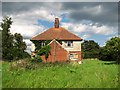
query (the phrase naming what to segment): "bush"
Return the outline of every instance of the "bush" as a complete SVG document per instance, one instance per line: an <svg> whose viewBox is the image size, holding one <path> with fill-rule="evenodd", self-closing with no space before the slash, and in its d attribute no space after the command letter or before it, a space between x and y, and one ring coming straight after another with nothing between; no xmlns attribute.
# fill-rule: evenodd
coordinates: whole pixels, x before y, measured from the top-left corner
<svg viewBox="0 0 120 90"><path fill-rule="evenodd" d="M33 63L32 64L29 60L25 59L23 60L15 61L11 62L10 69L11 70L15 69L16 70L20 70L21 68L25 70L32 69L36 69L37 68L37 64Z"/></svg>
<svg viewBox="0 0 120 90"><path fill-rule="evenodd" d="M42 58L38 55L36 56L32 59L29 60L32 62L43 62Z"/></svg>

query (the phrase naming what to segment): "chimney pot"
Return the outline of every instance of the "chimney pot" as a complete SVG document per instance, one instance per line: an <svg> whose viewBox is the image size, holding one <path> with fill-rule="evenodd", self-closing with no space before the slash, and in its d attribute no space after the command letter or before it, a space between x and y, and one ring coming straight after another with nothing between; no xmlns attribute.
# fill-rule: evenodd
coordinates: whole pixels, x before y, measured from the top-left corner
<svg viewBox="0 0 120 90"><path fill-rule="evenodd" d="M55 28L59 28L59 19L57 18L55 18Z"/></svg>

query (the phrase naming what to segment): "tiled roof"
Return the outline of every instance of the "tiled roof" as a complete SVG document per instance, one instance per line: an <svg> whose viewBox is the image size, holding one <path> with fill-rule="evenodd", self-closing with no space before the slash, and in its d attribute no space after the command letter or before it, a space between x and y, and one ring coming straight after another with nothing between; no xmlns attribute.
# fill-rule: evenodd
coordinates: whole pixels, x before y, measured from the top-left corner
<svg viewBox="0 0 120 90"><path fill-rule="evenodd" d="M58 38L56 39L63 40L81 40L83 39L79 37L68 31L62 27L57 28L53 27L51 27L51 28L36 36L29 40L52 40Z"/></svg>

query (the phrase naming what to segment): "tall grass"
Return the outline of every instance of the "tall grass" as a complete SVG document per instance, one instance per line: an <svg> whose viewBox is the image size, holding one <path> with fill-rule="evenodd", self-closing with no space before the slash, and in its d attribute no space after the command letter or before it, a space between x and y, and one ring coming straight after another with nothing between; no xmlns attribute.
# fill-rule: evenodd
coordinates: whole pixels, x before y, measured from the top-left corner
<svg viewBox="0 0 120 90"><path fill-rule="evenodd" d="M2 82L3 88L117 88L118 86L118 66L117 64L113 64L110 62L101 61L97 60L83 60L81 65L77 64L69 63L71 64L60 65L50 66L46 67L46 66L35 68L37 69L29 69L24 71L24 69L23 68L18 70L10 70L10 63L6 62L2 63Z"/></svg>

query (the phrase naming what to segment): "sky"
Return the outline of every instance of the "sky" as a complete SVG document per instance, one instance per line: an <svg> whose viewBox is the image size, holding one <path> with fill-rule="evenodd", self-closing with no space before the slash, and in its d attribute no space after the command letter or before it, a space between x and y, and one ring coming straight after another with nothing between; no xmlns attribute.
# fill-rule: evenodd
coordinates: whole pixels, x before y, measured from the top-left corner
<svg viewBox="0 0 120 90"><path fill-rule="evenodd" d="M118 36L118 3L116 2L2 2L2 17L7 15L11 17L13 21L13 23L11 26L10 31L13 35L15 33L19 33L22 35L27 46L27 50L26 51L30 53L31 47L31 43L30 39L35 36L43 32L52 27L54 27L54 24L55 18L59 18L60 23L60 27L62 27L64 28L83 39L83 41L86 40L93 40L99 44L100 46L104 46L106 41L110 39L112 37ZM0 5L1 7L1 3Z"/></svg>

